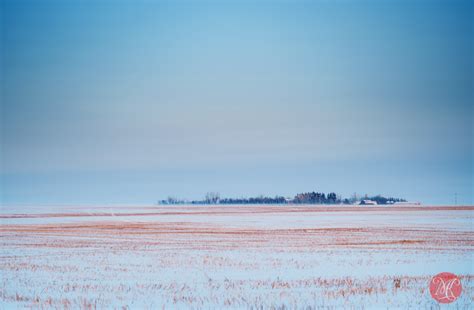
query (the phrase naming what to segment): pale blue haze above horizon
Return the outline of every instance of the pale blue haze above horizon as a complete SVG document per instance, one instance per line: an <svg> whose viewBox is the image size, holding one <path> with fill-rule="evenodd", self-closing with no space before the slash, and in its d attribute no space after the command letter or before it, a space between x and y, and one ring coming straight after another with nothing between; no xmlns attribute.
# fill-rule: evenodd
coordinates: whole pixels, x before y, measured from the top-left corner
<svg viewBox="0 0 474 310"><path fill-rule="evenodd" d="M1 31L0 60L1 83L0 204L151 204L170 195L190 199L201 199L210 190L227 197L274 195L291 196L304 191L334 191L346 198L354 193L400 197L428 204L453 204L455 195L459 204L473 204L473 84L473 1L254 1L1 1Z"/></svg>

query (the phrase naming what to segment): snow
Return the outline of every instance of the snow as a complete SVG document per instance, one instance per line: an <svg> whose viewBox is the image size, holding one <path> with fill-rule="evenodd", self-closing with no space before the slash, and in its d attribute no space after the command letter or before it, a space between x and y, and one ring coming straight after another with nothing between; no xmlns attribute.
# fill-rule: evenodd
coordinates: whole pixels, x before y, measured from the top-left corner
<svg viewBox="0 0 474 310"><path fill-rule="evenodd" d="M0 308L118 308L124 306L131 308L259 308L284 307L295 308L317 307L398 308L433 308L439 305L430 296L428 285L430 278L440 272L452 272L461 277L464 293L453 303L442 307L448 309L472 309L474 279L473 270L474 241L473 228L474 207L371 207L263 206L186 206L107 206L1 207ZM399 280L400 288L394 285Z"/></svg>

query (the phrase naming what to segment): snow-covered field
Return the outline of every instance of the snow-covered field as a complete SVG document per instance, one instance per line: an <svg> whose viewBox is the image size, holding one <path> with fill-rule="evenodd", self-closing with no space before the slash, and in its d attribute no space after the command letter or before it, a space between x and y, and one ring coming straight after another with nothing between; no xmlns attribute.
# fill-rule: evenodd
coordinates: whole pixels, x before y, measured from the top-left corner
<svg viewBox="0 0 474 310"><path fill-rule="evenodd" d="M451 272L460 276L463 287L462 295L453 303L440 308L446 309L472 309L474 305L474 231L473 227L474 207L364 207L342 206L323 207L311 206L195 206L115 207L29 207L15 208L4 205L1 209L0 298L0 308L82 308L86 309L117 308L143 309L208 308L404 308L419 309L441 307L431 298L428 286L431 277L440 272Z"/></svg>

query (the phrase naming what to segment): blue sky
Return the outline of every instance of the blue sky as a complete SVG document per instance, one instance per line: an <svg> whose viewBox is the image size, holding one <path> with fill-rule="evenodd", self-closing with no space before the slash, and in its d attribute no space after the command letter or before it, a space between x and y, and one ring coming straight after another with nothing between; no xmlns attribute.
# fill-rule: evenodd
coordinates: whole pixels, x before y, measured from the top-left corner
<svg viewBox="0 0 474 310"><path fill-rule="evenodd" d="M191 199L202 198L207 191L219 191L222 196L291 195L304 191L335 191L345 197L354 193L391 195L434 204L452 204L457 191L459 203L473 204L473 4L469 1L241 1L237 2L161 1L3 1L1 5L1 204L148 204L171 195Z"/></svg>

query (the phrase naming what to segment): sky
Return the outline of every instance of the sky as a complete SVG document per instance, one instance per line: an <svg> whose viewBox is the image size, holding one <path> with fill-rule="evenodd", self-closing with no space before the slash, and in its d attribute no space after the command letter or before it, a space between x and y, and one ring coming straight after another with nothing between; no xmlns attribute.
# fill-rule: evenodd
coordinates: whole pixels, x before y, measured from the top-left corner
<svg viewBox="0 0 474 310"><path fill-rule="evenodd" d="M1 79L0 204L152 204L169 196L200 200L209 190L227 197L266 195L292 196L305 191L333 191L343 196L381 194L429 204L455 204L473 204L474 127L473 122L473 2L469 1L130 1L1 1L0 75Z"/></svg>

